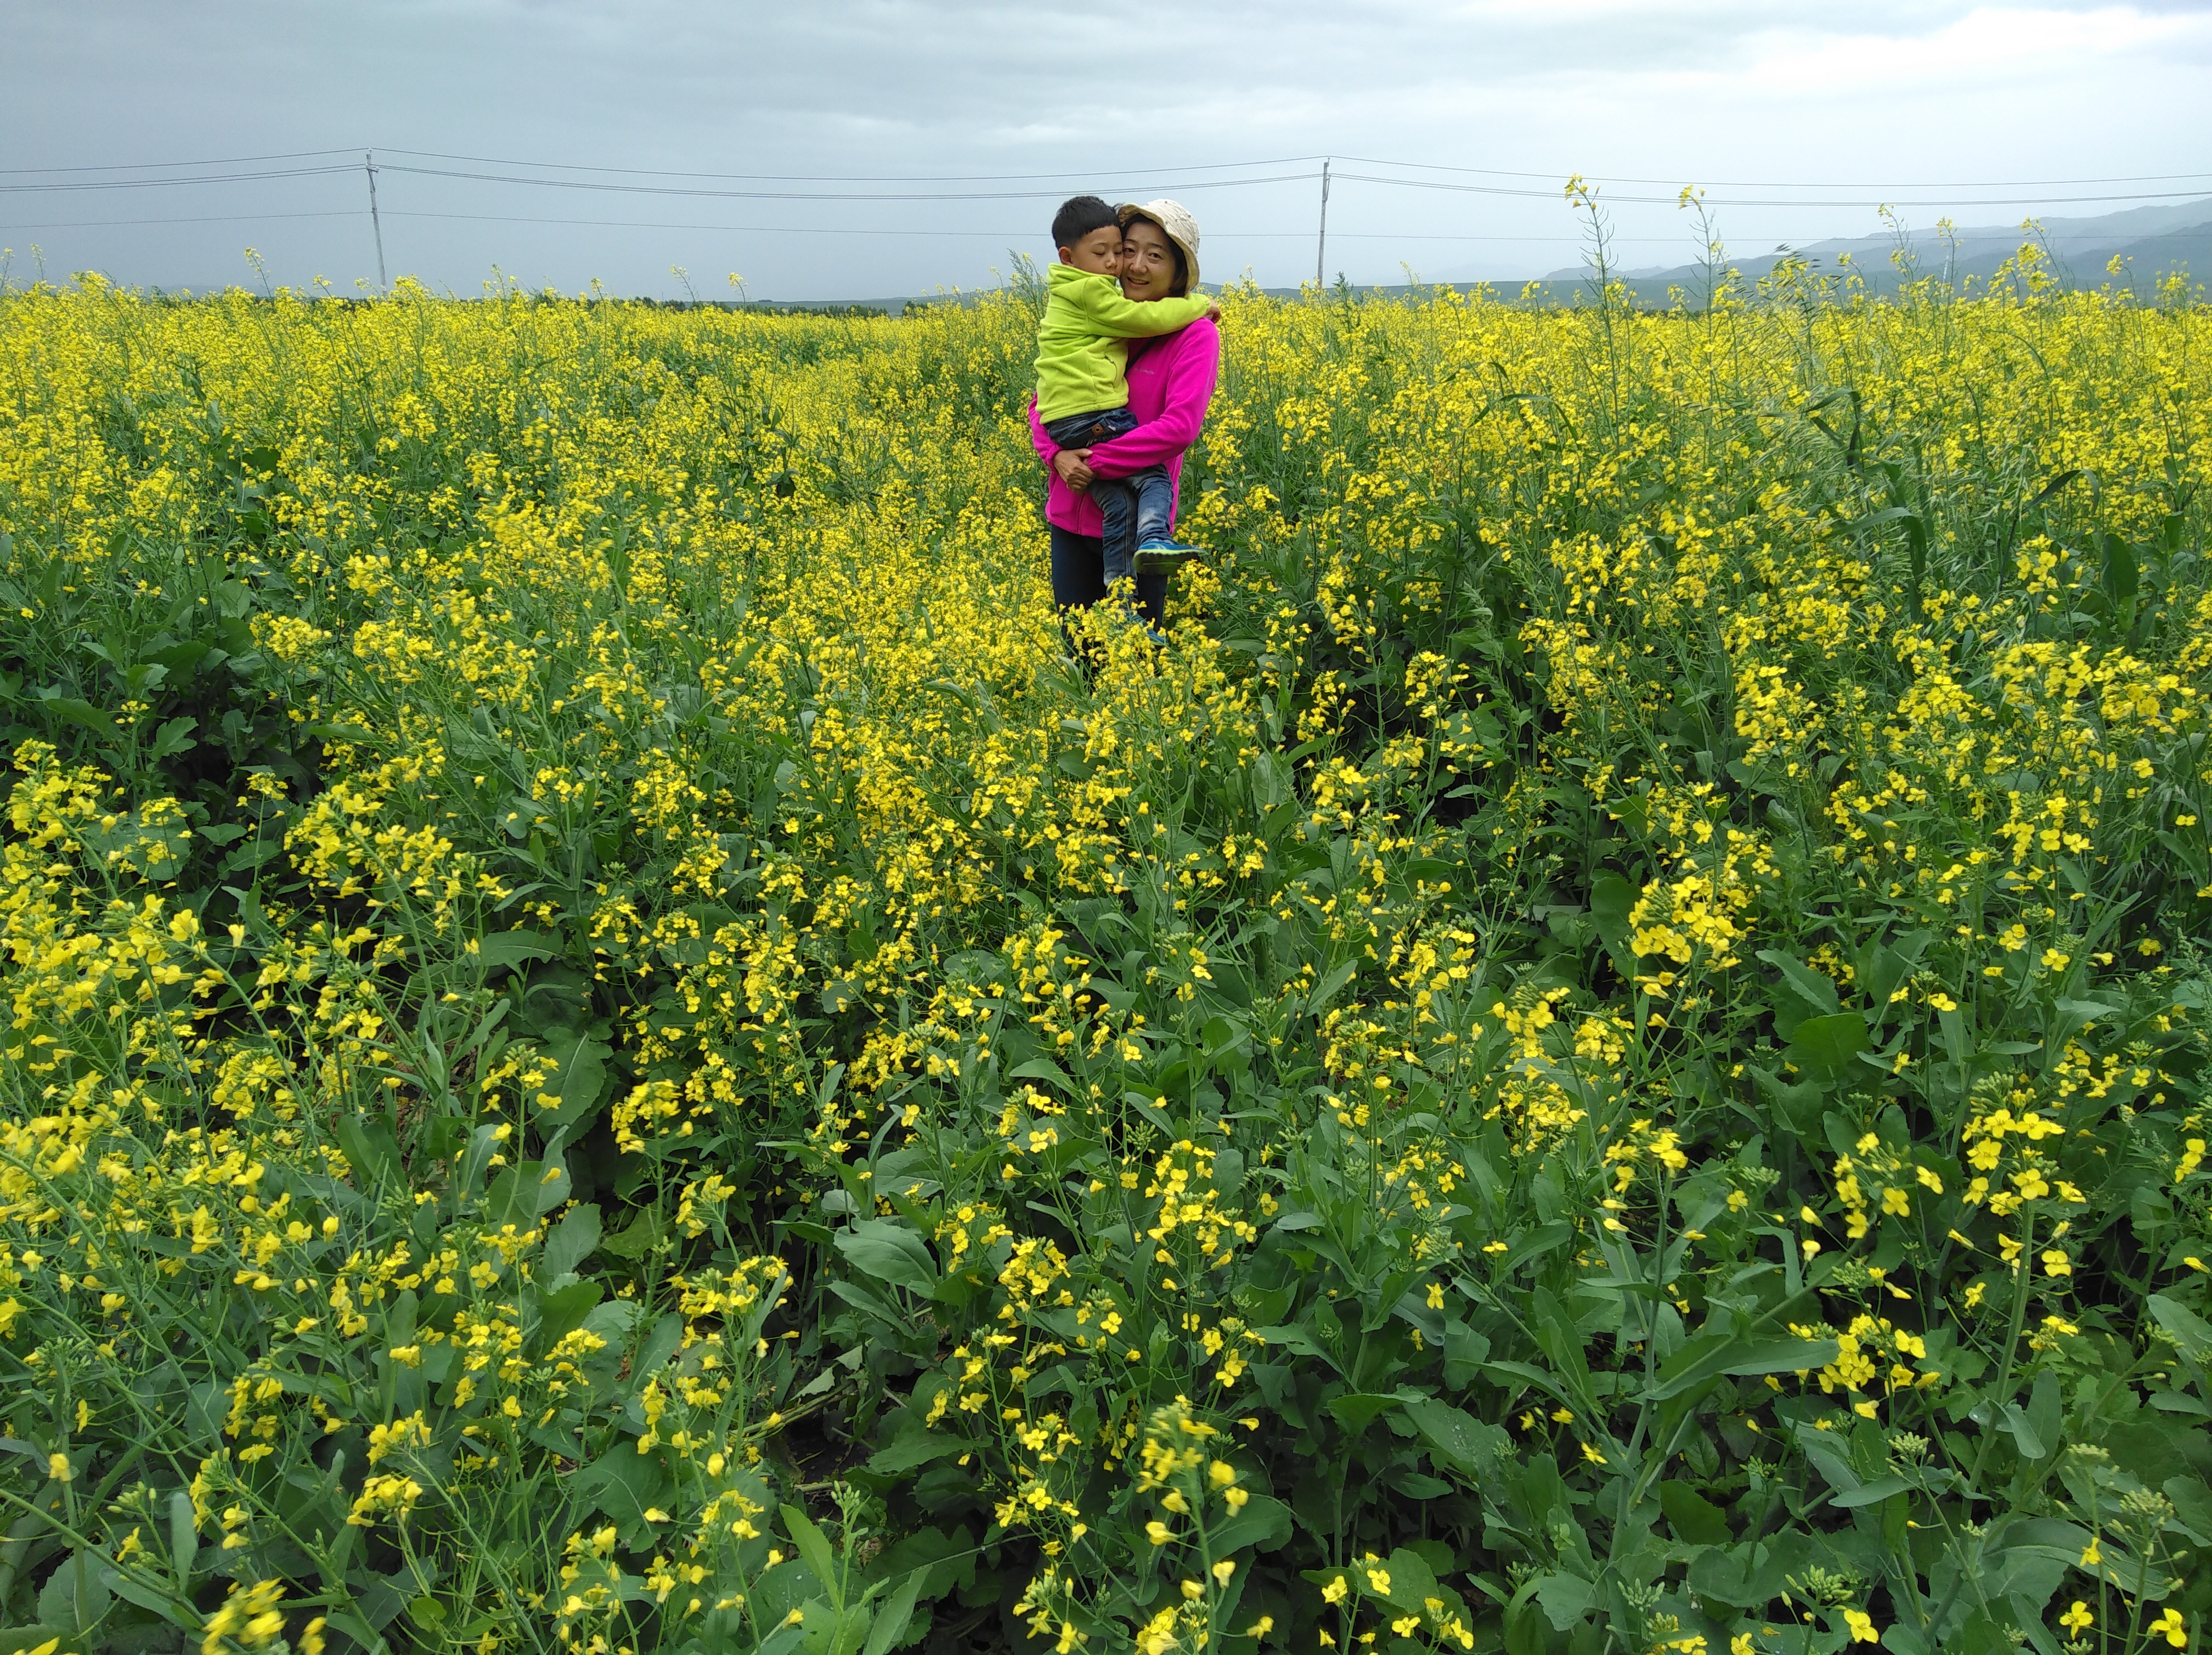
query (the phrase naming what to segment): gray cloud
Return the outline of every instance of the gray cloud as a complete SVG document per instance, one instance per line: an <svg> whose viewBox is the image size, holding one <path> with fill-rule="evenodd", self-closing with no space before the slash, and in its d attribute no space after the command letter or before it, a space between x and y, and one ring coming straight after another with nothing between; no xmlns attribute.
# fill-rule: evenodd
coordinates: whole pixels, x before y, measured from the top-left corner
<svg viewBox="0 0 2212 1655"><path fill-rule="evenodd" d="M1184 183L1211 163L1327 152L1525 173L1535 196L1455 194L1346 181L1333 199L1331 273L1525 274L1569 261L1576 228L1556 192L1569 170L1596 177L1882 185L1884 198L1911 199L1910 184L2166 173L2212 135L2200 88L2212 40L2207 3L1867 4L1849 11L1742 3L1413 4L1403 0L1296 0L1152 9L1048 9L1003 0L830 0L812 5L584 4L578 0L398 0L367 8L315 0L219 0L191 8L148 0L17 0L0 21L0 166L15 169L376 145L391 268L469 291L495 265L528 283L671 293L679 264L703 292L735 269L763 296L877 296L988 281L1012 244L1042 257L1048 199L807 203L555 190L404 173L401 148L598 166L755 173L920 175L1062 173L1103 189ZM19 278L37 240L53 270L99 267L125 281L197 285L244 277L240 248L258 246L279 281L374 275L362 173L213 186L0 196L0 242L15 246ZM1310 181L1184 192L1207 228L1209 274L1248 268L1271 284L1311 274L1317 187ZM1746 248L1870 228L1869 206L1725 209L1723 230ZM1621 204L1617 222L1631 262L1674 261L1687 238L1672 206ZM1984 222L2018 219L2010 204L1976 211Z"/></svg>

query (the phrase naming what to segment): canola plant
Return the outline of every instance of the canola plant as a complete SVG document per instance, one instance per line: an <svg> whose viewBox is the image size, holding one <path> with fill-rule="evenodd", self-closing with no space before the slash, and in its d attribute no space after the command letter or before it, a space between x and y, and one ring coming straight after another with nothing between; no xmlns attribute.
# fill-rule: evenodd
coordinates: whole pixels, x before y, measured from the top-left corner
<svg viewBox="0 0 2212 1655"><path fill-rule="evenodd" d="M2204 1129L2212 319L2184 288L2063 292L2030 249L1991 289L1876 301L1796 266L1696 312L1638 313L1613 289L1565 311L1439 291L1398 303L1224 293L1224 380L1186 476L1184 532L1217 554L1179 582L1165 649L1100 611L1060 630L1023 411L1035 313L1014 293L896 319L773 318L538 295L164 299L81 282L0 295L0 694L12 773L1 854L0 1651L715 1650L1783 1652L2189 1648L2212 1603L2212 1181Z"/></svg>

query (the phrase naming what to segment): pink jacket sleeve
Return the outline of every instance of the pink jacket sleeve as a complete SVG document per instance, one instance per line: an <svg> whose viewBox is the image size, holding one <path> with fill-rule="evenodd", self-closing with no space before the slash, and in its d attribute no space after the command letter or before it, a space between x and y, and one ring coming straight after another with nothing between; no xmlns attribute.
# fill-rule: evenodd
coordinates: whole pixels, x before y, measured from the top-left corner
<svg viewBox="0 0 2212 1655"><path fill-rule="evenodd" d="M1194 442L1203 425L1218 376L1220 347L1219 331L1211 320L1200 319L1154 350L1175 351L1165 366L1164 402L1158 415L1127 435L1093 448L1090 463L1094 472L1102 477L1119 477L1179 457Z"/></svg>
<svg viewBox="0 0 2212 1655"><path fill-rule="evenodd" d="M1046 432L1039 413L1036 398L1033 392L1028 402L1027 412L1035 450L1048 469L1060 450Z"/></svg>

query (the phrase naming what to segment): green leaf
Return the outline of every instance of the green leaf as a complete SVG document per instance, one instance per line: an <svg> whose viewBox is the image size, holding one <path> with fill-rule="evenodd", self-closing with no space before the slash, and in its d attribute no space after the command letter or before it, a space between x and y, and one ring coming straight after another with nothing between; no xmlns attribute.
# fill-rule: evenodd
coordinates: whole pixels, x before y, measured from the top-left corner
<svg viewBox="0 0 2212 1655"><path fill-rule="evenodd" d="M1427 1560L1413 1550L1401 1548L1393 1551L1381 1567L1387 1572L1390 1588L1382 1595L1385 1600L1401 1610L1420 1612L1426 1600L1440 1597L1439 1585ZM1355 1576L1364 1576L1375 1565L1361 1564L1353 1566ZM1363 1582L1372 1591L1373 1583L1370 1576Z"/></svg>
<svg viewBox="0 0 2212 1655"><path fill-rule="evenodd" d="M1771 949L1759 951L1756 957L1781 972L1788 985L1815 1016L1836 1014L1842 1008L1835 985L1827 977L1785 952Z"/></svg>
<svg viewBox="0 0 2212 1655"><path fill-rule="evenodd" d="M1389 1409L1401 1404L1401 1398L1395 1393L1377 1394L1352 1392L1332 1398L1325 1404L1328 1412L1347 1428L1357 1433Z"/></svg>
<svg viewBox="0 0 2212 1655"><path fill-rule="evenodd" d="M599 1250L615 1257L632 1262L642 1259L665 1233L665 1218L659 1206L647 1206L638 1208L629 1225L615 1235L600 1242Z"/></svg>
<svg viewBox="0 0 2212 1655"><path fill-rule="evenodd" d="M780 1506L787 1530L811 1569L830 1595L832 1603L842 1609L842 1596L839 1587L840 1576L836 1555L826 1537L802 1509L788 1503Z"/></svg>
<svg viewBox="0 0 2212 1655"><path fill-rule="evenodd" d="M530 961L559 959L562 952L557 940L530 929L489 933L478 939L478 957L487 969L511 969Z"/></svg>
<svg viewBox="0 0 2212 1655"><path fill-rule="evenodd" d="M1306 1001L1305 1010L1309 1015L1316 1014L1325 1008L1330 1000L1350 981L1358 970L1359 961L1357 956L1342 962L1329 971L1316 986Z"/></svg>
<svg viewBox="0 0 2212 1655"><path fill-rule="evenodd" d="M934 1598L972 1585L975 1576L976 1553L970 1536L964 1529L926 1527L908 1533L878 1557L875 1566L879 1580L892 1580L911 1572L920 1578L922 1596Z"/></svg>
<svg viewBox="0 0 2212 1655"><path fill-rule="evenodd" d="M1789 1057L1802 1069L1830 1084L1843 1075L1856 1054L1868 1049L1870 1043L1864 1020L1857 1013L1843 1013L1806 1019L1796 1026L1788 1050Z"/></svg>
<svg viewBox="0 0 2212 1655"><path fill-rule="evenodd" d="M88 1553L76 1551L49 1576L38 1594L37 1610L41 1623L64 1627L79 1634L89 1634L106 1614L113 1597L100 1573L106 1560Z"/></svg>
<svg viewBox="0 0 2212 1655"><path fill-rule="evenodd" d="M836 1237L836 1246L854 1270L872 1280L927 1294L938 1279L936 1263L925 1239L915 1231L893 1220L869 1220Z"/></svg>
<svg viewBox="0 0 2212 1655"><path fill-rule="evenodd" d="M909 1572L877 1611L863 1650L863 1655L886 1655L904 1639L926 1573L919 1569Z"/></svg>
<svg viewBox="0 0 2212 1655"><path fill-rule="evenodd" d="M2131 619L2139 589L2139 566L2133 549L2117 535L2104 532L2099 535L2101 556L2101 584L2123 627Z"/></svg>
<svg viewBox="0 0 2212 1655"><path fill-rule="evenodd" d="M596 1460L565 1478L567 1492L590 1502L583 1509L601 1511L616 1523L628 1546L651 1532L653 1526L644 1513L672 1500L670 1476L658 1454L639 1453L635 1440L621 1437Z"/></svg>
<svg viewBox="0 0 2212 1655"><path fill-rule="evenodd" d="M550 1293L539 1290L538 1334L540 1349L547 1349L581 1323L603 1295L602 1284L596 1281L580 1281Z"/></svg>
<svg viewBox="0 0 2212 1655"><path fill-rule="evenodd" d="M1685 1482L1670 1479L1659 1485L1660 1504L1676 1536L1687 1543L1700 1545L1725 1545L1734 1539L1723 1512Z"/></svg>
<svg viewBox="0 0 2212 1655"><path fill-rule="evenodd" d="M1535 1585L1535 1596L1555 1631L1566 1632L1586 1616L1596 1600L1592 1584L1576 1576L1557 1573L1541 1577Z"/></svg>
<svg viewBox="0 0 2212 1655"><path fill-rule="evenodd" d="M611 1050L605 1044L580 1037L565 1031L558 1031L544 1043L544 1055L558 1065L557 1072L540 1087L538 1095L556 1097L557 1103L538 1105L534 1121L541 1132L565 1131L572 1142L597 1111L607 1090L607 1062Z"/></svg>
<svg viewBox="0 0 2212 1655"><path fill-rule="evenodd" d="M173 1558L178 1578L181 1581L188 1581L199 1545L193 1506L188 1492L181 1488L172 1493L169 1506L169 1528Z"/></svg>
<svg viewBox="0 0 2212 1655"><path fill-rule="evenodd" d="M1591 884L1589 910L1600 936L1610 946L1618 946L1630 934L1630 916L1640 896L1637 886L1618 873L1601 873Z"/></svg>
<svg viewBox="0 0 2212 1655"><path fill-rule="evenodd" d="M108 714L81 699L43 693L39 697L40 703L62 718L100 735L112 737L115 733L112 721Z"/></svg>
<svg viewBox="0 0 2212 1655"><path fill-rule="evenodd" d="M1036 1057L1026 1061L1007 1072L1007 1080L1034 1080L1048 1082L1070 1097L1079 1096L1078 1088L1060 1066L1048 1058Z"/></svg>
<svg viewBox="0 0 2212 1655"><path fill-rule="evenodd" d="M902 1437L874 1452L866 1462L866 1469L872 1473L889 1475L909 1472L932 1462L969 1451L972 1445L963 1439L942 1433L926 1433Z"/></svg>
<svg viewBox="0 0 2212 1655"><path fill-rule="evenodd" d="M398 1147L387 1123L357 1114L336 1122L334 1129L345 1155L357 1178L366 1173L380 1183L398 1183L404 1177Z"/></svg>
<svg viewBox="0 0 2212 1655"><path fill-rule="evenodd" d="M165 721L160 727L147 755L150 760L156 761L190 750L198 745L191 733L198 727L197 718L186 716Z"/></svg>
<svg viewBox="0 0 2212 1655"><path fill-rule="evenodd" d="M1250 1547L1261 1550L1274 1550L1291 1538L1292 1519L1289 1506L1267 1495L1252 1495L1243 1509L1209 1530L1208 1543L1218 1557Z"/></svg>
<svg viewBox="0 0 2212 1655"><path fill-rule="evenodd" d="M2212 1326L2172 1298L2162 1293L2153 1293L2145 1304L2159 1326L2172 1337L2184 1355L2202 1366L2212 1354Z"/></svg>
<svg viewBox="0 0 2212 1655"><path fill-rule="evenodd" d="M1749 1340L1730 1334L1704 1335L1684 1344L1659 1368L1659 1384L1648 1395L1652 1401L1664 1401L1721 1376L1752 1376L1820 1368L1834 1360L1840 1348L1834 1339L1810 1341L1796 1338Z"/></svg>
<svg viewBox="0 0 2212 1655"><path fill-rule="evenodd" d="M601 1238L602 1221L599 1208L587 1202L578 1202L563 1219L545 1242L536 1273L548 1283L579 1268L598 1246Z"/></svg>
<svg viewBox="0 0 2212 1655"><path fill-rule="evenodd" d="M1912 1486L1905 1478L1891 1475L1831 1496L1831 1503L1838 1507L1850 1509L1875 1503L1906 1490Z"/></svg>
<svg viewBox="0 0 2212 1655"><path fill-rule="evenodd" d="M1425 1396L1405 1404L1407 1415L1437 1455L1454 1468L1472 1476L1492 1463L1510 1447L1510 1438L1503 1427L1477 1420L1462 1409L1432 1397Z"/></svg>

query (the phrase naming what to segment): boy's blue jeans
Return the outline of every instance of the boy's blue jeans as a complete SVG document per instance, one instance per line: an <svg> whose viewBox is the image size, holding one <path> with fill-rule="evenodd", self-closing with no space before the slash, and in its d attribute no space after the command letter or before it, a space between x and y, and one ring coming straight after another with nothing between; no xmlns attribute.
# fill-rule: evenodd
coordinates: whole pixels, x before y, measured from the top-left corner
<svg viewBox="0 0 2212 1655"><path fill-rule="evenodd" d="M1172 526L1173 491L1164 465L1155 465L1121 478L1095 478L1089 488L1101 511L1104 579L1109 591L1118 580L1134 580L1136 548L1146 541L1168 538ZM1123 408L1066 417L1047 423L1043 428L1054 444L1066 450L1092 447L1136 429L1138 422Z"/></svg>

